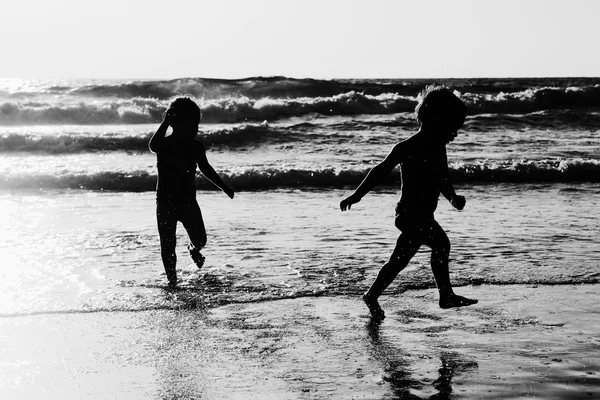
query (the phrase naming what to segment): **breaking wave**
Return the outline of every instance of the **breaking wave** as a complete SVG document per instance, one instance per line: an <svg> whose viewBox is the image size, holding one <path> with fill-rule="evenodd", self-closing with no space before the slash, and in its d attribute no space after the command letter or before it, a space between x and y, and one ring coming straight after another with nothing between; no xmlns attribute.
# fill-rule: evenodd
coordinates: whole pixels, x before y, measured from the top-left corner
<svg viewBox="0 0 600 400"><path fill-rule="evenodd" d="M450 176L454 183L535 183L600 182L600 160L564 160L562 161L531 161L497 162L453 165L450 169ZM313 169L259 168L241 168L231 171L223 171L219 174L236 190L264 190L282 188L338 188L357 185L362 181L369 170L368 168L331 168ZM71 173L60 175L40 174L34 175L16 174L7 174L0 178L0 189L79 189L135 192L155 190L156 177L152 172L142 170L130 172L102 172L90 174L77 174ZM380 182L381 185L398 186L400 182L399 174L394 172ZM198 190L211 190L215 187L199 175L196 183Z"/></svg>
<svg viewBox="0 0 600 400"><path fill-rule="evenodd" d="M59 134L43 134L16 132L9 131L0 136L0 152L23 152L56 154L110 151L126 151L147 152L149 139L154 132L148 131L130 134L104 132L86 134L79 131L68 132L64 131ZM292 125L288 127L276 128L269 127L268 124L243 124L239 125L222 127L218 129L204 131L199 133L199 137L206 146L225 146L234 148L239 146L254 145L266 142L271 143L283 143L307 141L314 141L318 136L328 140L337 135L333 134L323 134L307 133L307 124Z"/></svg>
<svg viewBox="0 0 600 400"><path fill-rule="evenodd" d="M106 84L98 83L74 87L49 85L36 91L16 92L0 86L0 125L47 124L132 124L159 122L172 97L181 94L187 94L197 99L202 109L203 121L207 123L226 123L252 121L276 120L313 114L326 115L346 115L410 113L414 110L419 92L430 81L418 80L328 80L296 79L280 77L227 80L192 78L167 81L137 81ZM570 79L569 78L539 80L451 80L441 81L458 93L468 106L468 115L493 114L525 114L548 110L564 110L597 109L600 105L600 83L594 78Z"/></svg>

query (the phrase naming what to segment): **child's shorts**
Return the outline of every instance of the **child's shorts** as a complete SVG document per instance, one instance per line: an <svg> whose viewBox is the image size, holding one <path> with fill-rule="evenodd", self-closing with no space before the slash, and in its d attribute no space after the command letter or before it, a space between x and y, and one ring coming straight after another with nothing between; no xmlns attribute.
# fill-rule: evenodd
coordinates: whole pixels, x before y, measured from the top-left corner
<svg viewBox="0 0 600 400"><path fill-rule="evenodd" d="M432 226L436 225L433 213L426 212L421 210L409 210L396 208L395 225L402 233L407 234L416 235L420 237L424 235L426 231L429 232Z"/></svg>

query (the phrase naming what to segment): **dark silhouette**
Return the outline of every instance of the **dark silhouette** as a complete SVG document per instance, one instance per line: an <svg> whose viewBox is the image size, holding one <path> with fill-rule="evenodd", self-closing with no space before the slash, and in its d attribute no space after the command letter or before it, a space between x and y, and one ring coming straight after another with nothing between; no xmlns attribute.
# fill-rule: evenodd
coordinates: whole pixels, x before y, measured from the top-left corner
<svg viewBox="0 0 600 400"><path fill-rule="evenodd" d="M196 137L201 116L200 109L195 102L188 97L179 97L172 102L169 108L163 115L163 122L150 140L149 145L150 150L157 155L158 180L157 185L157 207L156 211L161 248L161 256L170 287L175 287L177 283L176 262L176 224L180 220L188 233L191 242L188 247L191 257L199 268L204 264L204 256L199 252L206 244L207 236L200 208L196 200L195 176L197 165L205 177L233 199L234 191L220 177L208 162L203 144ZM166 136L167 130L170 125L173 130L172 135Z"/></svg>
<svg viewBox="0 0 600 400"><path fill-rule="evenodd" d="M420 95L420 99L415 111L420 127L418 132L406 140L395 145L386 158L371 170L355 192L339 204L342 211L349 210L353 204L358 203L377 183L379 179L388 175L399 164L402 178L401 196L396 208L395 225L401 232L394 250L389 260L381 269L375 281L363 297L374 319L383 319L385 315L378 302L378 298L405 267L423 244L432 248L431 261L432 270L439 292L439 304L441 308L467 306L478 302L455 294L449 278L448 261L450 249L450 242L445 232L435 220L434 215L440 192L458 211L465 207L465 198L456 194L448 176L446 145L453 140L464 123L466 112L465 104L449 90L440 86L430 85Z"/></svg>

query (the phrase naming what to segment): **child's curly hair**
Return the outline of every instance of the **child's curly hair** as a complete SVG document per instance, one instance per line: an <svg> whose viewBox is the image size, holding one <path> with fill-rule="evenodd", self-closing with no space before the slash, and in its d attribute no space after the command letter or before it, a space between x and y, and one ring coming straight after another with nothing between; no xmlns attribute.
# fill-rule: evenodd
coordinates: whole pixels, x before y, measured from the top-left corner
<svg viewBox="0 0 600 400"><path fill-rule="evenodd" d="M201 119L201 111L198 105L190 97L186 96L181 96L176 98L170 103L170 107L176 110L178 115L186 119L190 123L194 123L198 125Z"/></svg>
<svg viewBox="0 0 600 400"><path fill-rule="evenodd" d="M425 87L418 95L418 103L415 109L415 115L420 124L426 124L433 123L440 119L446 121L455 120L459 120L463 122L466 115L466 107L463 101L458 98L454 93L444 86L432 84Z"/></svg>

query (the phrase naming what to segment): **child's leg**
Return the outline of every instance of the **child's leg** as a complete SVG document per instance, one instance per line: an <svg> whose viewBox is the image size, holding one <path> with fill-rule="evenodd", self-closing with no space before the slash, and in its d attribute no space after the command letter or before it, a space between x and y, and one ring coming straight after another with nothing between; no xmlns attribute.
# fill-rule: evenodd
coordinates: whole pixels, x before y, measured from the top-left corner
<svg viewBox="0 0 600 400"><path fill-rule="evenodd" d="M433 274L439 291L441 296L452 294L452 287L450 281L448 263L451 245L445 232L437 222L432 219L424 231L423 239L423 243L432 249L431 258L431 265Z"/></svg>
<svg viewBox="0 0 600 400"><path fill-rule="evenodd" d="M186 205L182 213L181 220L190 238L191 243L188 247L191 256L193 260L200 269L204 263L204 256L199 252L206 244L207 240L207 236L201 211L198 204L195 199Z"/></svg>
<svg viewBox="0 0 600 400"><path fill-rule="evenodd" d="M421 246L421 241L417 236L409 234L402 233L397 240L397 242L392 254L387 262L383 266L379 272L377 277L367 292L368 295L377 299L381 294L393 281L400 272L405 268Z"/></svg>
<svg viewBox="0 0 600 400"><path fill-rule="evenodd" d="M446 234L439 224L435 220L431 220L431 223L424 233L423 243L432 248L431 261L432 270L440 296L439 304L441 308L447 308L465 306L477 303L477 300L473 300L454 294L450 280L448 263L450 250L450 243Z"/></svg>
<svg viewBox="0 0 600 400"><path fill-rule="evenodd" d="M176 265L176 255L175 251L176 243L176 228L177 222L176 211L171 204L164 202L157 201L157 208L156 210L161 249L161 256L167 277L170 285L175 286L177 282Z"/></svg>
<svg viewBox="0 0 600 400"><path fill-rule="evenodd" d="M393 252L388 261L380 270L375 280L369 289L363 296L363 300L367 305L373 317L381 320L385 315L377 300L384 290L391 284L398 274L406 267L410 260L417 252L421 245L421 241L418 236L404 233L399 236Z"/></svg>

